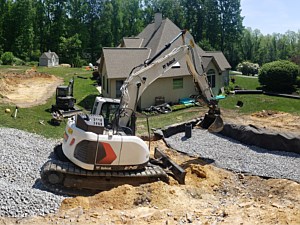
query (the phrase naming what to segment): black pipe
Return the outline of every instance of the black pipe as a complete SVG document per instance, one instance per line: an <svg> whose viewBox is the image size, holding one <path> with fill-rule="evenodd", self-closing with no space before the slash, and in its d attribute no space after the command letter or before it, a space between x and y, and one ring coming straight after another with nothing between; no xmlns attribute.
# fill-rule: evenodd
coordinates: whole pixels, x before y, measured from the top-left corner
<svg viewBox="0 0 300 225"><path fill-rule="evenodd" d="M165 45L165 47L159 51L156 55L152 56L154 57L150 59L145 61L144 63L147 67L149 65L155 60L165 51L180 37L187 32L185 31L187 30L182 30L175 38Z"/></svg>
<svg viewBox="0 0 300 225"><path fill-rule="evenodd" d="M237 94L263 94L263 91L261 90L235 90L234 93Z"/></svg>
<svg viewBox="0 0 300 225"><path fill-rule="evenodd" d="M263 92L263 94L272 96L283 97L296 99L300 99L300 96L296 95L284 94L275 93L271 92Z"/></svg>

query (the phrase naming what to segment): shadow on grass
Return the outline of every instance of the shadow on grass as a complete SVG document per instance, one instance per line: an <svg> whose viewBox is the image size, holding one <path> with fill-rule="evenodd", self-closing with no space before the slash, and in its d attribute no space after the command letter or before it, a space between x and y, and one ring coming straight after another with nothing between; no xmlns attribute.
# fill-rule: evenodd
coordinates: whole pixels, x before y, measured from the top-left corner
<svg viewBox="0 0 300 225"><path fill-rule="evenodd" d="M84 108L85 110L90 111L91 111L92 108L95 100L95 98L99 95L93 94L86 96L82 101L78 102L78 105Z"/></svg>

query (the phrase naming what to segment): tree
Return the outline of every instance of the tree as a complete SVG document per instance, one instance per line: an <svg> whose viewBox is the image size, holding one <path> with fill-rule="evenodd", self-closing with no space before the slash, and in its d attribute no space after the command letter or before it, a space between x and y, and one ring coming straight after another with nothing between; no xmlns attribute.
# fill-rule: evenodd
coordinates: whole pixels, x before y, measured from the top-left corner
<svg viewBox="0 0 300 225"><path fill-rule="evenodd" d="M14 56L12 52L6 52L1 55L1 60L4 66L5 65L12 65L15 57Z"/></svg>
<svg viewBox="0 0 300 225"><path fill-rule="evenodd" d="M34 35L33 30L33 16L35 13L34 8L33 10L32 0L18 0L13 5L11 14L15 25L14 43L12 45L12 49L16 56L28 61L30 60L31 56L32 53L34 49L33 46ZM19 13L22 12L22 14Z"/></svg>
<svg viewBox="0 0 300 225"><path fill-rule="evenodd" d="M219 6L219 12L221 28L220 33L220 50L224 52L225 55L234 67L238 63L239 59L237 58L238 48L238 44L237 44L240 40L242 34L243 28L242 21L244 20L241 16L241 9L240 0L218 0Z"/></svg>
<svg viewBox="0 0 300 225"><path fill-rule="evenodd" d="M61 39L59 47L59 52L61 52L60 57L62 62L68 63L72 65L74 67L79 67L82 65L78 65L78 60L81 47L81 41L79 40L79 36L80 35L76 34L75 35L69 38L61 37Z"/></svg>
<svg viewBox="0 0 300 225"><path fill-rule="evenodd" d="M258 64L253 63L246 61L243 62L238 64L237 69L238 71L242 72L243 75L253 75L258 74L259 66Z"/></svg>
<svg viewBox="0 0 300 225"><path fill-rule="evenodd" d="M220 47L221 39L221 34L220 36L221 30L221 26L219 6L218 0L209 0L204 2L205 11L204 9L205 14L204 19L205 17L204 29L204 33L205 37L209 42L212 47L212 48L220 50L221 46ZM207 50L209 49L204 49Z"/></svg>
<svg viewBox="0 0 300 225"><path fill-rule="evenodd" d="M135 36L141 32L144 27L144 23L142 18L143 14L141 7L141 1L139 0L123 0L122 3L122 11L126 13L123 14L123 27L122 36L125 37L131 36Z"/></svg>

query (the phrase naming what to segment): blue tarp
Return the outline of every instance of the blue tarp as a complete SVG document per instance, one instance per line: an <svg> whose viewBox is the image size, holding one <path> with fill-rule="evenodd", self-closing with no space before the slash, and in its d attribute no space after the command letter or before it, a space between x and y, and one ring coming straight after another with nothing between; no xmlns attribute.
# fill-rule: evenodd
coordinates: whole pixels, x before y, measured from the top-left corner
<svg viewBox="0 0 300 225"><path fill-rule="evenodd" d="M179 103L182 104L187 105L185 106L191 105L195 105L196 102L195 99L191 98L181 98L183 99L179 99Z"/></svg>

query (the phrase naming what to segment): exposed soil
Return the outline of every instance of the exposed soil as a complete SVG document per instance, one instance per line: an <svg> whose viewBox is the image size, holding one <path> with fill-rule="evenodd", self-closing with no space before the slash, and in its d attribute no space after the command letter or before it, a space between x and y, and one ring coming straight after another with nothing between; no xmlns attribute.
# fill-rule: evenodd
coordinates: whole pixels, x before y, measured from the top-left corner
<svg viewBox="0 0 300 225"><path fill-rule="evenodd" d="M151 143L151 153L156 145L164 151L187 171L186 184L181 186L171 178L170 184L159 182L134 187L129 185L124 185L91 197L82 197L68 198L64 200L58 213L41 217L36 217L19 219L7 218L0 218L0 224L133 224L264 224L300 224L300 184L292 181L281 179L265 179L255 176L247 176L217 168L197 158L193 158L179 153L166 147L163 141L159 140ZM34 75L24 79L23 75L19 82L12 78L22 76L14 74L2 76L0 86L2 97L1 101L8 101L17 104L24 103L27 108L34 102L42 103L44 99L32 99L23 94L28 93L32 96L42 96L41 91L54 92L61 80L49 75L43 75L30 72ZM224 110L222 114L225 122L232 122L246 125L250 124L283 132L294 132L299 134L300 118L287 113L268 111L257 112L251 115L238 115L235 111ZM33 90L40 94L32 94ZM16 92L22 88L22 92Z"/></svg>
<svg viewBox="0 0 300 225"><path fill-rule="evenodd" d="M0 103L7 103L15 105L21 108L26 108L43 104L54 94L57 86L63 82L63 80L52 75L40 73L33 69L29 69L24 73L20 73L16 71L7 72L4 74L0 72L0 91L1 89L0 98Z"/></svg>
<svg viewBox="0 0 300 225"><path fill-rule="evenodd" d="M250 115L240 115L237 113L231 110L223 110L222 116L224 117L225 121L231 123L247 125L251 124L261 128L283 132L289 132L298 133L300 136L300 116L291 115L291 114L283 112L268 110L267 109L262 111L256 112Z"/></svg>

